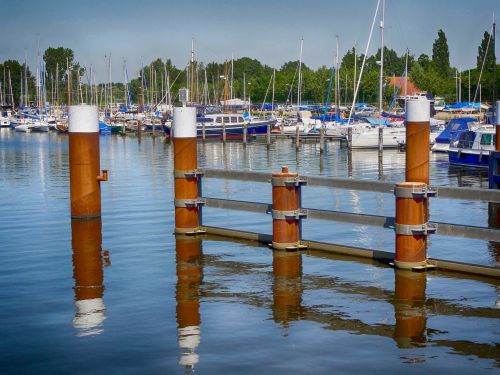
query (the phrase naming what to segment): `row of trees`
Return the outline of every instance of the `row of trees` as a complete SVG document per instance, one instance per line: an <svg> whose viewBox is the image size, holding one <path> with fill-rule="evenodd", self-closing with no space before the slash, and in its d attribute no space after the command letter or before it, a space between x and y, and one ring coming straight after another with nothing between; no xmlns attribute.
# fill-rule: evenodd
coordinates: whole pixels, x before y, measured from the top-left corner
<svg viewBox="0 0 500 375"><path fill-rule="evenodd" d="M195 77L188 77L192 72L189 67L175 67L170 60L156 59L142 69L136 78L130 80L127 94L124 83L96 84L88 69L83 68L74 59L74 52L68 48L50 48L44 52L43 58L45 74L46 100L65 104L68 100L101 103L112 101L124 101L127 96L137 104L144 92L145 102L159 102L165 95L167 83L171 84L171 92L174 100L179 89L194 81L199 93L198 99L209 96L211 103L221 100L232 76L233 97L250 97L254 103L264 100L267 91L267 101L270 101L270 84L274 69L248 57L222 62L196 63ZM433 42L432 56L422 54L418 57L404 53L399 55L392 49L384 47L384 77L402 76L407 62L410 80L420 89L444 97L448 103L458 100L457 94L461 89L463 102L468 99L470 73L471 101L479 90L483 100L493 101L494 89L500 93L500 65L496 65L491 34L485 32L478 50L476 67L460 72L450 65L448 43L444 32L439 29L437 39ZM22 78L27 75L29 99L35 100L36 87L34 73L22 64L14 60L6 60L0 67L0 80L3 98L9 100L9 73L15 103L19 104ZM325 102L332 68L323 66L315 70L302 64L302 101ZM342 57L339 70L340 102L350 103L353 99L355 71L358 75L364 56L356 53L354 47ZM289 61L276 70L275 85L275 101L283 102L297 102L298 61ZM378 100L380 48L375 55L367 57L357 101L374 102ZM385 84L384 101L389 102L393 95L394 87ZM479 76L482 69L481 91L478 87ZM231 64L235 69L230 74ZM68 77L68 65L71 73ZM68 96L68 86L71 90Z"/></svg>

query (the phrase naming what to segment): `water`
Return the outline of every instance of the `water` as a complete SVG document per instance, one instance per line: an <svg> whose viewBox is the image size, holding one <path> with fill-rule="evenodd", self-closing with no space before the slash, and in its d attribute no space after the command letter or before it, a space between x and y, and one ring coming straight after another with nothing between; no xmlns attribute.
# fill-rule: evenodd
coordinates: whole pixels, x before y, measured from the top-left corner
<svg viewBox="0 0 500 375"><path fill-rule="evenodd" d="M369 261L312 252L282 256L254 243L209 237L197 240L173 237L173 155L171 146L144 136L140 146L135 138L101 137L101 167L110 169L110 180L103 185L103 222L72 226L69 217L69 182L67 137L54 134L19 134L3 128L0 134L0 316L2 336L0 343L0 367L3 373L181 373L186 372L215 373L328 373L371 369L375 373L398 370L408 372L457 371L472 373L500 367L499 326L499 282L435 273L425 275L403 273ZM241 144L199 144L200 166L267 171L275 171L285 164L305 174L399 181L403 179L403 154L393 151L384 152L383 171L379 167L377 152L354 152L350 164L345 151L331 142L321 163L317 145L305 144L298 158L289 141L278 141L267 152L264 144L252 143L245 150ZM305 187L304 206L393 216L394 198L390 195ZM392 251L394 233L387 229L305 220L303 237ZM499 260L498 243L434 236L429 250L430 256L493 265ZM487 203L432 200L432 220L488 226L488 207ZM270 202L270 185L207 179L204 184L205 196ZM206 208L203 219L208 224L270 233L270 216ZM432 155L431 173L433 185L486 186L486 176L450 170L443 155Z"/></svg>

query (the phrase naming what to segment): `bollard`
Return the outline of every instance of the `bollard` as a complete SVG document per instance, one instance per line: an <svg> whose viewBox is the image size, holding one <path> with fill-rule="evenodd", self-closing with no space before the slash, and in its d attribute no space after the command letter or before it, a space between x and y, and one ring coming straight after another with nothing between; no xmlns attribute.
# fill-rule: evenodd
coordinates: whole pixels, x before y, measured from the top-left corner
<svg viewBox="0 0 500 375"><path fill-rule="evenodd" d="M284 327L288 327L290 321L294 321L300 319L303 314L303 309L301 305L302 299L302 286L301 282L302 270L302 254L299 252L293 252L273 251L273 274L274 278L273 287L273 318L276 323L281 323Z"/></svg>
<svg viewBox="0 0 500 375"><path fill-rule="evenodd" d="M71 224L72 235L73 263L73 277L75 281L75 316L72 323L74 328L78 330L77 336L86 336L98 334L102 332L102 324L105 319L105 306L103 300L104 289L103 280L103 260L101 252L102 235L101 224L101 219L97 219L84 221L78 220L74 220Z"/></svg>
<svg viewBox="0 0 500 375"><path fill-rule="evenodd" d="M407 101L406 124L406 174L405 181L420 182L429 185L429 156L430 152L429 148L430 130L430 102L426 99L411 99Z"/></svg>
<svg viewBox="0 0 500 375"><path fill-rule="evenodd" d="M394 304L396 325L394 334L394 338L399 348L406 349L420 347L426 342L426 316L425 312L426 292L426 274L412 272L405 270L395 270L395 287Z"/></svg>
<svg viewBox="0 0 500 375"><path fill-rule="evenodd" d="M247 144L247 139L248 129L246 124L244 124L243 127L243 146L246 146Z"/></svg>
<svg viewBox="0 0 500 375"><path fill-rule="evenodd" d="M226 128L224 120L226 119L223 119L222 130L222 134L223 142L225 145L227 137L226 132Z"/></svg>
<svg viewBox="0 0 500 375"><path fill-rule="evenodd" d="M269 146L271 143L271 126L269 123L267 126L266 143Z"/></svg>
<svg viewBox="0 0 500 375"><path fill-rule="evenodd" d="M348 127L347 132L348 130L347 141L348 149L351 150L352 150L352 127Z"/></svg>
<svg viewBox="0 0 500 375"><path fill-rule="evenodd" d="M175 233L193 234L204 233L200 228L201 207L205 201L199 197L200 193L200 183L202 173L197 169L197 140L196 117L196 109L193 107L174 107L173 134L174 158L175 198Z"/></svg>
<svg viewBox="0 0 500 375"><path fill-rule="evenodd" d="M319 134L320 140L319 138L320 148L320 154L324 153L324 128L322 125L319 130Z"/></svg>
<svg viewBox="0 0 500 375"><path fill-rule="evenodd" d="M96 106L82 105L76 106L70 106L68 111L69 123L69 153L70 177L71 217L74 219L86 219L97 218L101 216L101 199L100 182L108 180L108 170L103 170L100 176L100 159L99 136L98 111Z"/></svg>
<svg viewBox="0 0 500 375"><path fill-rule="evenodd" d="M383 135L384 129L381 125L378 129L378 149L381 153L383 150Z"/></svg>
<svg viewBox="0 0 500 375"><path fill-rule="evenodd" d="M427 235L435 232L436 228L427 223L426 206L426 199L435 192L429 191L426 184L419 182L404 182L396 184L394 192L396 199L396 206L395 229L396 233L395 256L394 264L397 268L413 270L423 270L435 267L427 263L427 255L426 251Z"/></svg>
<svg viewBox="0 0 500 375"><path fill-rule="evenodd" d="M306 184L306 180L298 176L298 173L292 173L288 171L288 167L284 166L280 172L272 174L272 198L273 236L272 247L276 249L294 250L308 248L300 243L301 236L300 229L300 223L303 218L307 217L307 211L300 208L301 204L301 186Z"/></svg>
<svg viewBox="0 0 500 375"><path fill-rule="evenodd" d="M200 285L202 281L201 248L201 239L194 237L176 236L176 272L177 276L176 293L176 309L178 344L181 352L178 364L191 368L199 362L199 357L195 351L200 343L200 327L201 323L200 310Z"/></svg>
<svg viewBox="0 0 500 375"><path fill-rule="evenodd" d="M296 131L295 146L297 150L299 149L300 145L300 131L298 123L296 126Z"/></svg>
<svg viewBox="0 0 500 375"><path fill-rule="evenodd" d="M206 140L206 127L205 122L202 122L202 141L205 142Z"/></svg>

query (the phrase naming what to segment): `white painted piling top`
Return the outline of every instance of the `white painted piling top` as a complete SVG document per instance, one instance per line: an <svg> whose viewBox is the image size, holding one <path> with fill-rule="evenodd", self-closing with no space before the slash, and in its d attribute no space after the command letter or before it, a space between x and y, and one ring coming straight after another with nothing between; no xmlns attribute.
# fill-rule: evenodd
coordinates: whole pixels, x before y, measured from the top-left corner
<svg viewBox="0 0 500 375"><path fill-rule="evenodd" d="M500 126L500 101L497 101L496 104L496 125Z"/></svg>
<svg viewBox="0 0 500 375"><path fill-rule="evenodd" d="M173 123L172 127L173 131L173 138L197 138L196 115L196 107L182 107L175 107L173 113Z"/></svg>
<svg viewBox="0 0 500 375"><path fill-rule="evenodd" d="M94 133L99 132L99 119L97 106L83 104L79 105L69 106L68 113L68 131L71 133Z"/></svg>
<svg viewBox="0 0 500 375"><path fill-rule="evenodd" d="M430 101L424 98L420 98L418 99L409 99L406 104L406 122L430 122Z"/></svg>

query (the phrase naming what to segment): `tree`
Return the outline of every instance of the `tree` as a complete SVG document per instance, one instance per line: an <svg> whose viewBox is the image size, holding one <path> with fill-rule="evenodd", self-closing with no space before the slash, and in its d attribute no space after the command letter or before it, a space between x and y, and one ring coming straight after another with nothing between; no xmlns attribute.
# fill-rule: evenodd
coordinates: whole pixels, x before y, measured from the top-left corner
<svg viewBox="0 0 500 375"><path fill-rule="evenodd" d="M449 76L451 71L450 65L449 54L449 50L447 40L444 32L441 28L438 32L438 38L434 41L432 49L432 61L437 70L444 76Z"/></svg>
<svg viewBox="0 0 500 375"><path fill-rule="evenodd" d="M50 88L55 87L55 82L59 83L59 98L62 102L67 100L67 95L63 94L65 89L67 94L67 68L68 62L72 72L72 86L73 96L76 92L78 87L79 81L85 72L84 68L80 67L79 63L74 61L74 54L73 49L61 47L53 48L55 47L48 47L44 53L43 58L45 65L45 69L47 76L47 89ZM61 88L65 88L62 91Z"/></svg>
<svg viewBox="0 0 500 375"><path fill-rule="evenodd" d="M4 101L9 104L12 104L12 99L10 95L9 78L9 72L10 74L10 80L12 87L13 99L16 106L20 104L21 84L22 80L24 86L24 76L26 71L28 83L28 100L34 100L34 89L35 85L33 76L29 68L22 64L22 65L16 60L8 60L0 64L0 80L2 88L2 91L5 95Z"/></svg>
<svg viewBox="0 0 500 375"><path fill-rule="evenodd" d="M492 70L495 63L494 51L491 38L491 34L485 31L481 43L478 47L477 63L476 67L480 70L483 64L483 60L486 58L484 65L485 69Z"/></svg>

